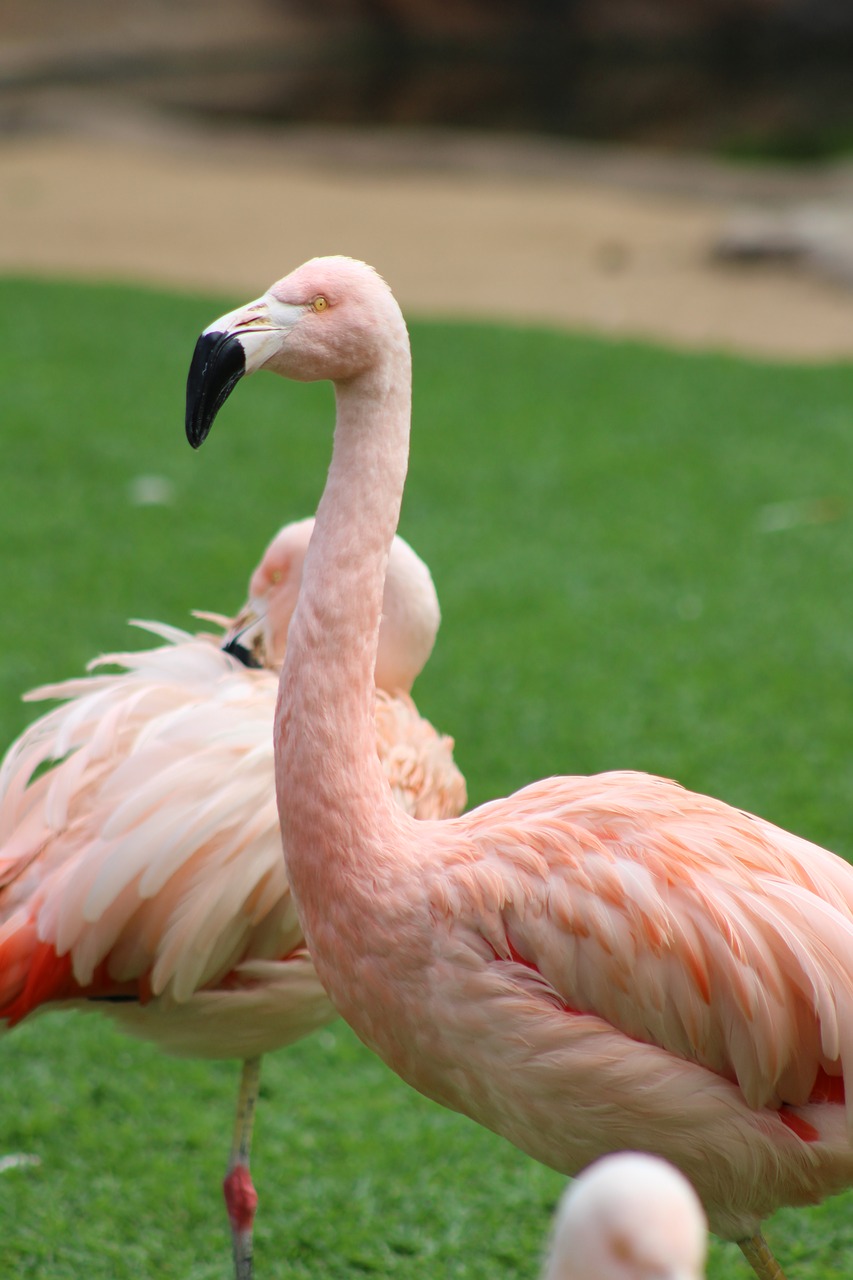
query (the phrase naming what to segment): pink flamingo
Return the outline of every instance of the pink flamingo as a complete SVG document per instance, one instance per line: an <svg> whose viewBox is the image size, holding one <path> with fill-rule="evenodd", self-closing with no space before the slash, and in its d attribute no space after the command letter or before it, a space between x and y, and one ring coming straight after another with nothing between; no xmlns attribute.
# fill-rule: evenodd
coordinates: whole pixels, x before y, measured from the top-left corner
<svg viewBox="0 0 853 1280"><path fill-rule="evenodd" d="M715 1233L739 1243L760 1278L782 1275L760 1232L760 1221L778 1206L813 1203L853 1182L853 1091L845 1104L844 1076L853 1070L853 869L840 858L766 822L664 779L633 772L546 779L447 822L416 823L393 805L372 744L372 675L386 558L398 517L407 466L411 391L410 350L404 319L386 283L368 266L345 258L314 259L271 287L264 296L219 318L200 336L188 378L187 435L197 447L239 376L262 367L297 380L331 379L335 386L337 414L333 455L289 635L276 720L276 779L292 888L313 961L337 1008L365 1043L420 1092L500 1133L533 1157L569 1175L616 1148L640 1148L671 1160L697 1188ZM329 760L329 741L342 748Z"/></svg>
<svg viewBox="0 0 853 1280"><path fill-rule="evenodd" d="M558 1205L549 1255L541 1280L703 1280L707 1253L707 1220L693 1186L673 1166L657 1157L635 1152L621 1152L596 1160L567 1189Z"/></svg>
<svg viewBox="0 0 853 1280"><path fill-rule="evenodd" d="M177 1055L244 1059L234 1136L224 1188L232 1231L238 1280L251 1276L252 1230L256 1198L248 1163L262 1055L293 1042L336 1017L305 948L286 876L275 799L272 729L278 682L277 669L247 669L236 653L266 667L280 662L314 520L288 525L273 540L251 578L249 599L220 646L214 638L142 623L167 643L158 648L98 658L91 666L118 665L121 673L96 673L32 691L29 700L60 699L64 703L34 722L8 750L0 776L0 1016L10 1026L35 1011L60 1003L107 1013L123 1028ZM452 761L452 744L420 717L407 691L431 652L439 622L438 602L428 569L402 538L394 540L375 675L384 683L377 692L373 751L396 800L413 817L440 817L460 812L466 802L464 780Z"/></svg>

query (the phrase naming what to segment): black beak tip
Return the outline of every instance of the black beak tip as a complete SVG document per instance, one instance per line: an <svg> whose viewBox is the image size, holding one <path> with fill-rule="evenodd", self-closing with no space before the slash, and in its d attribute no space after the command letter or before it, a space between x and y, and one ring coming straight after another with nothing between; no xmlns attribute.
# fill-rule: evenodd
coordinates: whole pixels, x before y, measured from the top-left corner
<svg viewBox="0 0 853 1280"><path fill-rule="evenodd" d="M187 438L191 446L196 449L204 442L219 410L246 369L245 352L239 338L232 334L214 331L202 334L197 341L187 380L185 428Z"/></svg>
<svg viewBox="0 0 853 1280"><path fill-rule="evenodd" d="M224 652L235 658L244 666L250 669L261 669L261 664L248 648L240 643L239 639L236 637L222 646Z"/></svg>

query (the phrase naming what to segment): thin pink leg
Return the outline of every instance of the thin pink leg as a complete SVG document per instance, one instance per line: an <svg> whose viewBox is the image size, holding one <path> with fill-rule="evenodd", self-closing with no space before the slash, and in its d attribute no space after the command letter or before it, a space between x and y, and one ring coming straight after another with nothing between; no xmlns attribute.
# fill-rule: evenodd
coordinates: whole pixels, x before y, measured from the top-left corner
<svg viewBox="0 0 853 1280"><path fill-rule="evenodd" d="M232 1147L223 1189L232 1235L236 1280L253 1280L253 1225L258 1198L250 1175L249 1166L255 1109L259 1090L261 1058L247 1059L243 1064Z"/></svg>

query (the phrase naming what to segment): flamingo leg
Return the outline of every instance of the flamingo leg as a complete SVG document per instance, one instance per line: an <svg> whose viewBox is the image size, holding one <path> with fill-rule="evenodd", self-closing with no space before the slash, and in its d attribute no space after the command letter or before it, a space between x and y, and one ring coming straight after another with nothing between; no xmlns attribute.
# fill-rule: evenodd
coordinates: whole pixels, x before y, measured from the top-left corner
<svg viewBox="0 0 853 1280"><path fill-rule="evenodd" d="M255 1109L259 1092L261 1057L248 1059L243 1062L232 1146L226 1176L223 1183L223 1190L232 1233L236 1280L253 1280L253 1224L258 1198L250 1176L249 1165Z"/></svg>
<svg viewBox="0 0 853 1280"><path fill-rule="evenodd" d="M740 1248L759 1280L786 1280L780 1265L772 1253L762 1233L759 1232L750 1239L738 1242Z"/></svg>

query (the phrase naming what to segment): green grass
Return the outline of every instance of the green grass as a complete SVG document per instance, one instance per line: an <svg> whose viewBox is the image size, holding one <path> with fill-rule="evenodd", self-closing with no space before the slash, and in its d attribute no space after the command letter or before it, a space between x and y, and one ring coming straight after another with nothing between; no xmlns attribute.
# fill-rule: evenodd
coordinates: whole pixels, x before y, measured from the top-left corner
<svg viewBox="0 0 853 1280"><path fill-rule="evenodd" d="M437 649L416 690L424 714L454 735L473 804L546 774L628 766L666 773L853 855L853 733L847 700L853 683L853 367L790 368L512 328L415 324L415 441L401 529L432 567L445 615ZM31 716L18 695L40 681L75 674L97 651L141 643L123 624L132 615L185 624L191 607L231 610L241 601L249 568L278 524L314 510L330 453L331 390L251 378L225 407L205 449L194 455L183 438L183 385L196 332L238 298L175 298L136 290L8 281L0 285L0 530L4 607L0 670L0 732L7 743ZM258 1277L532 1278L561 1180L495 1137L413 1095L339 1026L267 1061L253 1168L262 1199L257 1225ZM237 1077L234 1065L176 1062L116 1034L102 1019L57 1014L21 1027L1 1045L0 1150L38 1153L42 1166L0 1173L0 1271L31 1278L228 1277L231 1260L219 1193ZM767 1231L791 1274L822 1280L848 1273L853 1252L853 1201L849 1195L812 1210L779 1213ZM136 476L162 475L174 486L171 506L133 506L128 494ZM714 1280L748 1275L734 1247L714 1245L710 1273Z"/></svg>

